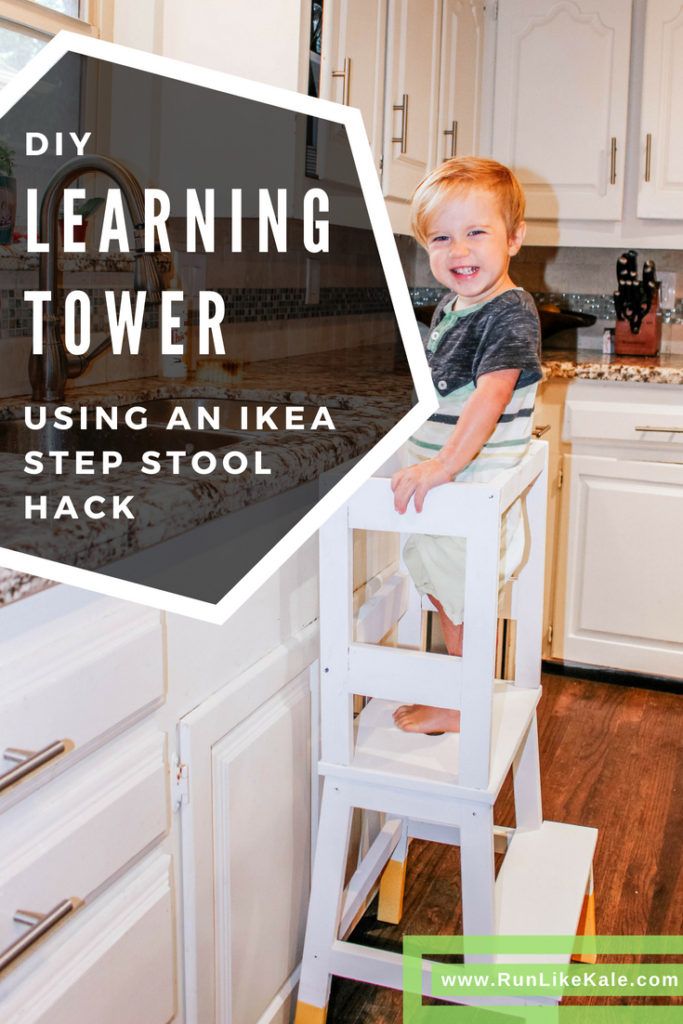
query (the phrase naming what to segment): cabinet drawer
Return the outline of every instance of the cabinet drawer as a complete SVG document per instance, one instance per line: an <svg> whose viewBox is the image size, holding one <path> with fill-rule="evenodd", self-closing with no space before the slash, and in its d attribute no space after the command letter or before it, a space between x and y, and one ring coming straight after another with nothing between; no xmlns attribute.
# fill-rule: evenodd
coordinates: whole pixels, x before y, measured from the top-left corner
<svg viewBox="0 0 683 1024"><path fill-rule="evenodd" d="M0 611L0 755L9 747L37 752L58 741L66 741L66 753L58 755L0 793L0 807L12 803L89 750L97 746L163 702L164 690L161 615L158 611L60 586ZM12 762L0 759L0 773L12 769Z"/></svg>
<svg viewBox="0 0 683 1024"><path fill-rule="evenodd" d="M0 949L4 949L25 934L27 926L13 922L13 916L19 908L44 914L64 900L73 897L88 904L116 875L169 830L170 806L164 735L148 722L132 735L122 737L26 800L4 812L0 832Z"/></svg>
<svg viewBox="0 0 683 1024"><path fill-rule="evenodd" d="M683 452L683 387L679 393L668 391L657 398L651 394L638 396L631 391L623 397L624 401L606 401L613 393L599 394L589 400L583 395L569 396L566 402L562 436L565 441L626 442L640 447L651 446L676 446Z"/></svg>
<svg viewBox="0 0 683 1024"><path fill-rule="evenodd" d="M144 865L127 875L92 907L78 911L49 938L36 947L0 984L0 1016L4 1024L73 1024L86 1021L99 1024L166 1024L174 1017L176 1011L173 900L170 856L157 854Z"/></svg>

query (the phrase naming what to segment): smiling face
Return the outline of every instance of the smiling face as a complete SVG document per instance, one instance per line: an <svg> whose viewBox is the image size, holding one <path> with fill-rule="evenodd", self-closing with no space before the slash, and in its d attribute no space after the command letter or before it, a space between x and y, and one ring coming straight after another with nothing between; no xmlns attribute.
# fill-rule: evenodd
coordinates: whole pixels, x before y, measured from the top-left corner
<svg viewBox="0 0 683 1024"><path fill-rule="evenodd" d="M431 271L437 281L458 294L458 308L465 308L488 300L515 286L508 275L509 259L519 251L525 234L525 225L523 221L510 236L494 192L477 189L472 189L451 197L435 210L430 220L427 243Z"/></svg>

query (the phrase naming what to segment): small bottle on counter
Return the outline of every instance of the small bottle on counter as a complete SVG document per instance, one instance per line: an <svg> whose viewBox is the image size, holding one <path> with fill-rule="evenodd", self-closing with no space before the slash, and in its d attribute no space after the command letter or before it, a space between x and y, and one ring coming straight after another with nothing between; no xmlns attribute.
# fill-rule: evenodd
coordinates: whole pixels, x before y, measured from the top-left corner
<svg viewBox="0 0 683 1024"><path fill-rule="evenodd" d="M603 330L602 343L602 353L608 355L614 354L614 328L606 328Z"/></svg>

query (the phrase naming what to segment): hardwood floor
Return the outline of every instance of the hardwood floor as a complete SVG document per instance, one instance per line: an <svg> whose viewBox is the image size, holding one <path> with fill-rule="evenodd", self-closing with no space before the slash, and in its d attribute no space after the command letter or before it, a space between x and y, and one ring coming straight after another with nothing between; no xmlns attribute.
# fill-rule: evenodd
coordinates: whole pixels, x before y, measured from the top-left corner
<svg viewBox="0 0 683 1024"><path fill-rule="evenodd" d="M683 921L683 695L632 688L547 674L543 676L544 693L538 710L544 814L545 819L595 826L600 830L595 865L597 924L599 934L680 934ZM403 921L399 927L377 924L374 902L352 936L355 941L400 951L402 934L458 934L462 931L459 903L459 851L439 844L411 843ZM329 1006L328 1024L402 1024L401 993L335 978ZM502 824L514 824L512 788L508 779L496 805L496 821ZM603 1001L596 999L572 999L572 1003Z"/></svg>

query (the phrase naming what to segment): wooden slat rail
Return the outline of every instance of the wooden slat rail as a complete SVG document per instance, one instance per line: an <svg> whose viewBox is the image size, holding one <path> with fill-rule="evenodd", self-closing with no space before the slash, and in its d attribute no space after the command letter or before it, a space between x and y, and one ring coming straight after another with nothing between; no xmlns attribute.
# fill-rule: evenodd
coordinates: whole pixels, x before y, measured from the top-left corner
<svg viewBox="0 0 683 1024"><path fill-rule="evenodd" d="M361 605L355 617L355 635L358 642L369 644L377 644L398 621L408 608L409 580L408 575L396 573L383 582L377 591Z"/></svg>
<svg viewBox="0 0 683 1024"><path fill-rule="evenodd" d="M414 702L416 695L416 680L419 680L419 692L420 702L432 706L459 709L461 694L462 660L456 657L395 648L351 643L348 652L349 663L348 688L352 693L389 700Z"/></svg>
<svg viewBox="0 0 683 1024"><path fill-rule="evenodd" d="M443 535L465 536L475 533L482 514L482 507L498 500L497 490L488 484L446 484L431 491L427 496L423 512L417 514L412 503L403 515L393 510L393 496L389 479L374 477L367 481L348 502L348 524L350 528L400 533L421 533Z"/></svg>
<svg viewBox="0 0 683 1024"><path fill-rule="evenodd" d="M526 490L544 469L546 442L532 441L527 454L516 468L502 472L486 483L473 482L445 484L429 493L422 513L415 512L413 504L402 515L393 511L393 499L390 476L376 476L367 481L348 502L350 528L377 530L390 532L439 534L465 537L478 532L480 516L490 501L498 503L500 515Z"/></svg>

